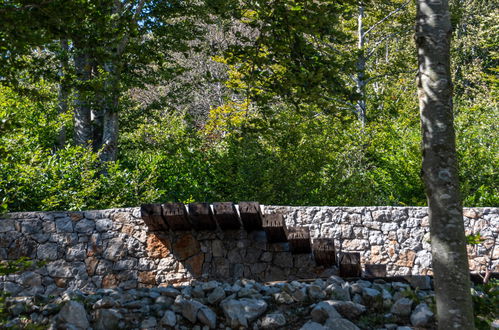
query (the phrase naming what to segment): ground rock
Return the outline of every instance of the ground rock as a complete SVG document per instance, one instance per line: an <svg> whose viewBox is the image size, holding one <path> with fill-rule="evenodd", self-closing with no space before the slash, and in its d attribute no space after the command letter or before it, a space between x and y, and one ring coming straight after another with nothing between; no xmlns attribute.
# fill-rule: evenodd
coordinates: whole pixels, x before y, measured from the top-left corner
<svg viewBox="0 0 499 330"><path fill-rule="evenodd" d="M156 318L151 316L145 319L141 322L141 324L140 328L143 329L155 329L157 325L157 321Z"/></svg>
<svg viewBox="0 0 499 330"><path fill-rule="evenodd" d="M319 303L312 309L310 316L311 315L313 321L320 323L324 323L327 319L330 319L341 318L341 316L336 310L333 306L334 302L332 301L323 301Z"/></svg>
<svg viewBox="0 0 499 330"><path fill-rule="evenodd" d="M294 300L292 296L286 292L282 292L274 294L274 298L277 303L282 304L290 304L294 303Z"/></svg>
<svg viewBox="0 0 499 330"><path fill-rule="evenodd" d="M332 301L332 305L343 317L348 319L351 320L355 319L361 315L362 314L366 312L367 308L363 305L349 301Z"/></svg>
<svg viewBox="0 0 499 330"><path fill-rule="evenodd" d="M378 308L382 307L383 303L381 292L375 289L371 288L364 288L362 292L363 302L368 306L372 308Z"/></svg>
<svg viewBox="0 0 499 330"><path fill-rule="evenodd" d="M303 325L300 329L301 330L326 330L329 329L316 322L310 321L309 321Z"/></svg>
<svg viewBox="0 0 499 330"><path fill-rule="evenodd" d="M208 295L207 299L208 303L212 304L216 304L220 302L221 300L225 298L225 291L222 287L218 286Z"/></svg>
<svg viewBox="0 0 499 330"><path fill-rule="evenodd" d="M406 298L401 298L394 302L390 312L398 316L405 317L410 315L413 303L412 299Z"/></svg>
<svg viewBox="0 0 499 330"><path fill-rule="evenodd" d="M410 317L411 323L414 326L423 327L427 325L430 321L432 318L434 314L433 313L430 309L427 304L423 303L417 305Z"/></svg>
<svg viewBox="0 0 499 330"><path fill-rule="evenodd" d="M217 317L215 313L209 308L205 306L198 311L197 317L199 321L207 326L211 329L217 328L216 327L217 321Z"/></svg>
<svg viewBox="0 0 499 330"><path fill-rule="evenodd" d="M94 330L108 330L119 329L119 323L123 316L115 309L100 309L96 311L94 324L93 325Z"/></svg>
<svg viewBox="0 0 499 330"><path fill-rule="evenodd" d="M426 290L430 290L431 288L431 278L428 276L423 276L414 275L410 276L407 276L406 279L414 289Z"/></svg>
<svg viewBox="0 0 499 330"><path fill-rule="evenodd" d="M355 324L348 320L343 318L335 318L333 319L328 319L325 324L325 327L330 330L361 330Z"/></svg>
<svg viewBox="0 0 499 330"><path fill-rule="evenodd" d="M285 316L281 313L273 313L267 315L263 317L261 323L261 327L265 329L271 329L284 326L286 325L286 320Z"/></svg>
<svg viewBox="0 0 499 330"><path fill-rule="evenodd" d="M307 291L309 298L313 301L321 300L325 298L326 296L325 292L322 290L320 286L316 285L310 285L309 287L308 285Z"/></svg>
<svg viewBox="0 0 499 330"><path fill-rule="evenodd" d="M206 306L197 301L193 300L190 300L182 299L180 303L181 307L181 314L187 319L193 323L196 323L198 311L202 308Z"/></svg>
<svg viewBox="0 0 499 330"><path fill-rule="evenodd" d="M264 300L243 298L239 300L233 299L226 300L221 303L221 306L227 319L227 320L231 327L237 327L239 326L248 327L249 322L253 321L265 312L268 306L268 305Z"/></svg>
<svg viewBox="0 0 499 330"><path fill-rule="evenodd" d="M174 312L170 310L166 310L164 314L160 321L160 326L165 327L174 327L176 324L176 316Z"/></svg>
<svg viewBox="0 0 499 330"><path fill-rule="evenodd" d="M349 290L346 288L344 288L339 285L335 283L329 285L326 289L326 293L329 294L331 299L333 300L337 300L350 301L351 299Z"/></svg>
<svg viewBox="0 0 499 330"><path fill-rule="evenodd" d="M302 302L306 300L308 296L307 295L305 286L294 291L292 295L293 299L298 302Z"/></svg>

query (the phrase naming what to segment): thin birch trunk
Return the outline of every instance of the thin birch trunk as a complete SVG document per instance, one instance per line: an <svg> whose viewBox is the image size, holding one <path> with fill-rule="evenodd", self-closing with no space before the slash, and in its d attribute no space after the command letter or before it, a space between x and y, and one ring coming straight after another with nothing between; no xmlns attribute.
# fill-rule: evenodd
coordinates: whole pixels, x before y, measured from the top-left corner
<svg viewBox="0 0 499 330"><path fill-rule="evenodd" d="M428 201L433 265L438 324L438 329L474 329L469 273L462 209L460 194L453 122L452 87L450 71L450 52L451 26L447 1L417 0L416 39L419 66L418 83L419 104L422 130L422 149L423 153L422 176L425 184Z"/></svg>

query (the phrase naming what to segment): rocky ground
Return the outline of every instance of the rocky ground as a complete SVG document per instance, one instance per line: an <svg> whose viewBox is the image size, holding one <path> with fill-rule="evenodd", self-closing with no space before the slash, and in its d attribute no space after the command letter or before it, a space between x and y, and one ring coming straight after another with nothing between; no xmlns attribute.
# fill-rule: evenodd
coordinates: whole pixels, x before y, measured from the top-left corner
<svg viewBox="0 0 499 330"><path fill-rule="evenodd" d="M101 289L91 294L77 291L67 292L60 297L11 297L6 300L8 320L5 326L15 328L30 324L53 329L160 329L164 328L187 329L302 329L306 330L333 329L349 330L358 329L434 329L434 316L432 311L433 295L430 285L431 279L425 276L415 277L412 283L358 280L346 281L336 275L326 279L318 279L312 282L269 283L264 284L250 280L239 280L232 284L220 283L215 281L194 283L190 286L146 288L126 290L120 289Z"/></svg>

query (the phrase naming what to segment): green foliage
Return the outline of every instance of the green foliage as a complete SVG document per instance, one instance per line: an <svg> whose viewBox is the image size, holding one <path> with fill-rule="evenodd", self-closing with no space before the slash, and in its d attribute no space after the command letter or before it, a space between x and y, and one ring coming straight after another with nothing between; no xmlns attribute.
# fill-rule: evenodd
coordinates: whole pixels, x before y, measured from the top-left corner
<svg viewBox="0 0 499 330"><path fill-rule="evenodd" d="M479 233L472 235L468 235L466 236L467 244L473 245L477 245L480 244L484 242L484 238L479 234L481 233Z"/></svg>
<svg viewBox="0 0 499 330"><path fill-rule="evenodd" d="M353 73L355 59L347 55L345 45L352 42L347 33L341 29L340 21L351 17L354 2L342 1L285 0L272 2L270 6L268 1L239 1L230 12L246 29L246 33L238 33L238 42L230 45L224 55L226 63L231 64L238 72L237 78L240 82L235 88L263 107L275 99L287 102L295 107L299 107L303 104L331 107L331 99L343 100L352 98L352 90L347 87L348 74Z"/></svg>
<svg viewBox="0 0 499 330"><path fill-rule="evenodd" d="M491 328L491 323L499 317L499 280L495 279L491 279L487 284L480 285L472 290L473 305L475 318L475 325L478 330L487 330Z"/></svg>
<svg viewBox="0 0 499 330"><path fill-rule="evenodd" d="M33 261L29 260L30 259L26 257L22 257L18 259L11 261L2 261L0 264L0 276L3 276L12 274L25 271L29 269L34 266ZM42 263L37 263L36 266L38 267L42 266Z"/></svg>
<svg viewBox="0 0 499 330"><path fill-rule="evenodd" d="M69 3L62 1L43 2L29 10L19 10L25 2L15 1L2 4L0 10L5 18L0 24L0 78L0 212L29 210L82 209L134 206L144 202L181 201L257 200L265 204L320 205L426 205L426 199L420 176L420 133L413 73L416 61L411 37L414 8L413 3L397 0L365 3L364 27L369 30L362 49L354 42L357 37L357 3L325 1L243 1L171 2L145 1L145 8L134 23L132 6L118 15L112 13L113 2L105 0L96 2L80 1ZM497 29L494 24L495 6L488 1L472 1L460 9L454 6L453 23L459 38L453 49L457 143L463 200L466 206L495 206L499 203L498 176L497 93ZM102 66L110 61L119 67L119 81L112 87L119 89L119 155L117 161L102 163L95 151L72 143L74 101L78 101L77 91L89 97L92 110L98 113L108 100L109 74ZM210 90L225 90L204 105L208 113L192 113L197 104L186 96L194 88L201 89L197 76L186 82L173 79L191 67L201 66L194 54L201 49L207 62L216 59L218 73L206 68L204 81L213 85ZM352 94L354 65L363 55L365 59L367 118L366 126L360 124L351 110L356 100ZM79 81L71 61L80 53L87 54L96 66L89 81ZM227 30L200 40L200 23L211 11L220 13L209 20L228 24ZM70 88L67 113L59 113L59 91L64 83ZM127 35L129 39L121 57L115 58L113 48ZM58 146L56 142L63 127L67 133L66 145ZM69 50L65 52L57 41L64 37L69 40ZM62 79L58 72L64 59L69 60ZM160 93L165 81L175 87ZM219 47L225 36L232 41Z"/></svg>

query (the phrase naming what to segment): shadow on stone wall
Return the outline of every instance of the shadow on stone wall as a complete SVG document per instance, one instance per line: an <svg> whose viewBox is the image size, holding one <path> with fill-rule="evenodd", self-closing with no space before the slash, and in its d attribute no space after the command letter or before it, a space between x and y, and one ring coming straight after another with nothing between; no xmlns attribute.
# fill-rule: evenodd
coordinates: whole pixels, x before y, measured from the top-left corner
<svg viewBox="0 0 499 330"><path fill-rule="evenodd" d="M254 216L246 228L241 216L238 229L230 229L232 217L225 217L223 231L218 223L214 229L175 229L171 226L152 229L147 226L140 208L77 212L26 212L3 215L0 221L0 260L13 260L23 256L47 262L46 266L17 275L0 277L0 288L15 295L32 295L37 294L56 295L68 289L90 291L102 288L120 287L125 289L187 283L192 280L220 280L229 281L241 278L270 281L326 276L335 270L317 266L311 253L293 254L290 244L285 242L270 242L266 231L255 227L258 222ZM288 226L307 227L314 242L319 238L334 238L335 242L343 242L344 250L360 253L362 263L387 264L389 275L416 275L432 266L426 236L428 231L425 208L366 207L362 208L330 207L297 207L265 206L266 213L284 213ZM499 229L499 209L466 209L464 220L468 233L479 233L487 239L484 244L485 252L478 249L470 255L472 268L484 260L483 254L494 248ZM492 267L499 268L499 255L494 252ZM179 214L174 214L179 222L183 221ZM378 258L378 254L387 255L385 259Z"/></svg>
<svg viewBox="0 0 499 330"><path fill-rule="evenodd" d="M228 230L230 231L214 231L157 233L149 233L147 240L147 250L150 258L156 258L160 263L166 260L172 260L170 266L177 264L173 274L158 275L161 283L172 283L177 280L181 282L187 279L210 280L214 279L228 281L243 278L248 278L263 281L273 281L315 277L327 271L324 267L317 266L311 253L299 254L292 254L288 243L268 243L265 231ZM145 272L139 273L139 280L144 283L144 278L154 278L153 274L161 271L162 267L158 265L158 269L149 273Z"/></svg>

